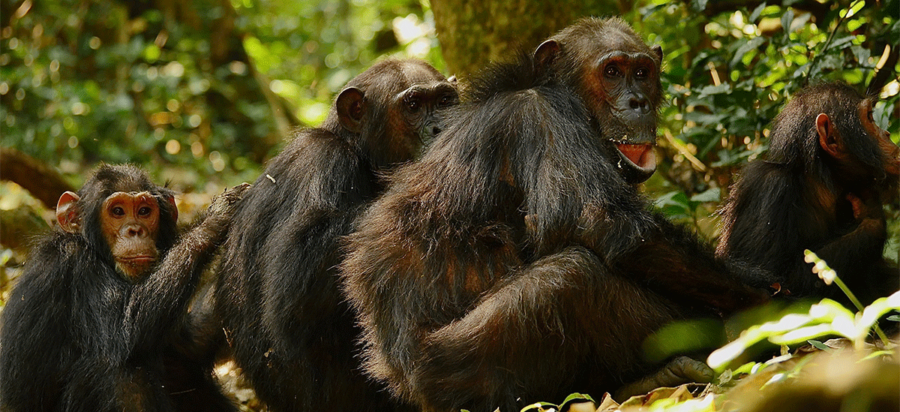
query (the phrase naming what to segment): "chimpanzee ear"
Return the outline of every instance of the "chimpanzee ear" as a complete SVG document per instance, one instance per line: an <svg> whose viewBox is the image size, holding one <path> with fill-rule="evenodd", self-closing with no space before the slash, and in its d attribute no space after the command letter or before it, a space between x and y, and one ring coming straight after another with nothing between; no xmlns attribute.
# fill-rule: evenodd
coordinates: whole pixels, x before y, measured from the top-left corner
<svg viewBox="0 0 900 412"><path fill-rule="evenodd" d="M835 158L841 157L844 153L843 143L839 135L836 131L833 123L827 114L821 113L816 116L816 129L819 139L819 144L826 153Z"/></svg>
<svg viewBox="0 0 900 412"><path fill-rule="evenodd" d="M80 198L75 192L67 191L60 196L56 209L57 219L60 227L65 231L71 233L80 233L81 219L80 212L78 209L77 203Z"/></svg>
<svg viewBox="0 0 900 412"><path fill-rule="evenodd" d="M359 133L362 127L362 120L365 110L365 104L364 93L360 90L354 87L349 87L341 92L337 99L336 104L339 120L342 126L353 133Z"/></svg>
<svg viewBox="0 0 900 412"><path fill-rule="evenodd" d="M543 42L535 51L533 57L535 64L539 71L544 72L553 62L558 56L560 48L559 43L555 40L550 39Z"/></svg>
<svg viewBox="0 0 900 412"><path fill-rule="evenodd" d="M178 210L176 205L175 200L173 195L165 195L164 197L167 203L171 206L172 214L172 220L177 223L178 215Z"/></svg>
<svg viewBox="0 0 900 412"><path fill-rule="evenodd" d="M657 55L660 61L661 62L662 62L664 54L663 55L663 51L660 45L656 45L651 48L653 52Z"/></svg>

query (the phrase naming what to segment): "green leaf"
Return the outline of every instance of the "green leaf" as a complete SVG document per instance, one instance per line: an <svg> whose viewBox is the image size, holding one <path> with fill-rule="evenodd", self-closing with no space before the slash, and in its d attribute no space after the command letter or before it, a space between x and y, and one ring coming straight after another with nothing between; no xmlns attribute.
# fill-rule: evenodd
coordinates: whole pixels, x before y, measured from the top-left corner
<svg viewBox="0 0 900 412"><path fill-rule="evenodd" d="M731 85L727 83L723 83L717 86L711 85L703 87L698 98L702 99L709 96L720 94L726 94L731 92Z"/></svg>
<svg viewBox="0 0 900 412"><path fill-rule="evenodd" d="M776 344L782 344L789 345L807 341L813 338L822 336L824 335L836 333L830 324L819 324L816 325L804 327L779 335L774 335L769 337L769 341Z"/></svg>
<svg viewBox="0 0 900 412"><path fill-rule="evenodd" d="M708 2L708 0L691 0L691 8L696 12L701 12L705 10Z"/></svg>
<svg viewBox="0 0 900 412"><path fill-rule="evenodd" d="M566 411L571 405L586 402L590 402L596 405L597 403L590 395L586 394L577 393L573 393L566 397L566 398L559 406L559 411Z"/></svg>
<svg viewBox="0 0 900 412"><path fill-rule="evenodd" d="M759 47L766 42L766 38L761 36L749 40L738 48L729 64L729 67L733 67L737 65L744 57L746 53Z"/></svg>
<svg viewBox="0 0 900 412"><path fill-rule="evenodd" d="M785 34L785 39L789 35L792 23L794 18L794 14L792 9L788 9L782 16L781 21L783 30Z"/></svg>
<svg viewBox="0 0 900 412"><path fill-rule="evenodd" d="M774 375L766 382L766 383L762 385L761 389L765 388L771 384L775 384L781 382L787 377L787 373L778 373Z"/></svg>
<svg viewBox="0 0 900 412"><path fill-rule="evenodd" d="M764 1L763 3L756 7L751 14L749 18L749 22L756 23L758 20L762 12L768 4Z"/></svg>
<svg viewBox="0 0 900 412"><path fill-rule="evenodd" d="M823 343L817 340L808 340L809 345L810 344L817 349L828 352L832 351L834 350Z"/></svg>
<svg viewBox="0 0 900 412"><path fill-rule="evenodd" d="M733 372L733 375L742 374L750 374L754 372L754 370L758 364L757 362L748 362L735 369Z"/></svg>
<svg viewBox="0 0 900 412"><path fill-rule="evenodd" d="M875 351L866 356L859 361L865 361L870 359L879 358L889 358L894 356L894 351L892 350L882 350L878 351Z"/></svg>
<svg viewBox="0 0 900 412"><path fill-rule="evenodd" d="M539 403L534 403L527 406L521 409L520 412L544 412L551 408L556 410L560 410L559 409L558 405L547 402L537 402Z"/></svg>
<svg viewBox="0 0 900 412"><path fill-rule="evenodd" d="M827 49L822 51L823 53L829 50L842 50L849 44L856 39L856 35L852 35L844 37L839 39L833 40L831 44L829 44Z"/></svg>
<svg viewBox="0 0 900 412"><path fill-rule="evenodd" d="M661 209L673 206L687 210L690 208L688 202L687 197L685 193L681 191L673 191L662 195L655 202L654 206Z"/></svg>
<svg viewBox="0 0 900 412"><path fill-rule="evenodd" d="M831 322L838 317L854 318L855 314L836 301L826 298L815 304L810 307L809 314L814 320L821 322Z"/></svg>
<svg viewBox="0 0 900 412"><path fill-rule="evenodd" d="M716 202L720 201L721 197L721 192L720 188L716 187L715 188L711 188L701 193L695 195L690 198L690 202L697 202L701 203L712 202Z"/></svg>
<svg viewBox="0 0 900 412"><path fill-rule="evenodd" d="M862 315L857 323L857 328L863 328L867 331L885 314L893 310L900 310L900 291L899 291L886 298L879 298L863 310ZM889 319L892 317L897 319L897 315L892 315Z"/></svg>

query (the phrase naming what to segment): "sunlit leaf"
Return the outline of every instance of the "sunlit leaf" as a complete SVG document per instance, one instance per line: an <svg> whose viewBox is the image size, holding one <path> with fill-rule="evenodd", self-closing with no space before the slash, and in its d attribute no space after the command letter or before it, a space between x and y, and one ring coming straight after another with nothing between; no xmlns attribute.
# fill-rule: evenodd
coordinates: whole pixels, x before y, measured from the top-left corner
<svg viewBox="0 0 900 412"><path fill-rule="evenodd" d="M753 10L753 11L749 17L749 21L754 23L757 22L762 12L765 8L767 4L766 2L763 2Z"/></svg>
<svg viewBox="0 0 900 412"><path fill-rule="evenodd" d="M899 291L886 298L879 298L863 310L862 315L858 322L858 327L867 330L873 326L877 322L879 318L893 310L900 310L900 291ZM900 320L900 316L897 315L893 315L887 318L890 320Z"/></svg>
<svg viewBox="0 0 900 412"><path fill-rule="evenodd" d="M720 189L717 187L715 187L695 195L690 198L690 201L695 202L717 202L721 200Z"/></svg>
<svg viewBox="0 0 900 412"><path fill-rule="evenodd" d="M733 67L744 58L746 53L757 48L761 45L766 42L766 38L762 37L756 37L751 39L738 48L729 64L730 67Z"/></svg>
<svg viewBox="0 0 900 412"><path fill-rule="evenodd" d="M819 341L815 340L810 340L807 342L817 349L824 351L831 351L834 349L832 349L823 343Z"/></svg>

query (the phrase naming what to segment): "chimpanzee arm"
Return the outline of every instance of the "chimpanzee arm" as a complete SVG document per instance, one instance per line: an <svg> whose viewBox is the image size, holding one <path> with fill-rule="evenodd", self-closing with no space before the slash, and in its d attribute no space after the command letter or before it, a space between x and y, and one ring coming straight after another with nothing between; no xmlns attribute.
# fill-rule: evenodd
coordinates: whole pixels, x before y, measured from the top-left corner
<svg viewBox="0 0 900 412"><path fill-rule="evenodd" d="M43 410L43 403L57 398L63 390L63 383L75 360L69 353L78 353L77 344L80 330L72 330L81 326L72 319L84 314L75 309L72 300L77 295L73 292L77 276L91 276L95 273L84 273L81 267L96 263L93 254L83 252L87 245L76 235L56 233L48 236L48 240L32 250L24 270L10 296L0 318L0 410L19 411Z"/></svg>
<svg viewBox="0 0 900 412"><path fill-rule="evenodd" d="M213 204L209 207L207 217L197 226L181 237L179 241L167 254L154 273L143 282L133 288L126 309L124 325L127 344L133 354L154 350L185 312L191 296L195 291L200 275L207 264L214 255L219 244L224 240L237 204L249 185L243 184L227 191L213 200Z"/></svg>
<svg viewBox="0 0 900 412"><path fill-rule="evenodd" d="M858 197L852 193L846 196L852 205L855 217L859 220L857 226L851 231L814 250L818 256L824 260L841 275L852 272L854 265L861 261L866 262L880 259L887 236L884 217L880 197L876 194L871 194L863 198Z"/></svg>
<svg viewBox="0 0 900 412"><path fill-rule="evenodd" d="M582 211L577 226L577 237L583 245L594 252L604 264L623 276L652 289L674 300L700 307L714 307L726 312L747 308L767 300L765 293L742 284L723 263L716 260L710 247L698 240L697 236L683 228L673 224L663 215L648 211L645 202L632 187L612 178L614 171L596 174L593 179L602 182L585 195L571 189L569 193L581 194ZM557 206L545 207L539 203L531 209L547 211L538 215L540 220L565 222L565 218L570 212L558 217L559 211L566 211L565 207ZM559 193L551 186L539 181L541 188L535 193ZM561 205L567 204L545 196L537 201L554 201ZM551 229L539 229L543 233L555 233ZM596 170L602 170L603 165L597 165Z"/></svg>
<svg viewBox="0 0 900 412"><path fill-rule="evenodd" d="M684 228L671 223L663 215L655 214L657 229L644 234L642 241L637 247L611 259L610 264L627 276L674 300L702 306L712 306L728 313L753 306L765 302L768 296L762 291L745 285L729 272L727 267L721 262L715 259L709 247L705 247L695 236Z"/></svg>
<svg viewBox="0 0 900 412"><path fill-rule="evenodd" d="M521 386L531 388L531 393L550 392L557 388L536 386L550 382L563 388L577 369L587 365L612 371L626 379L636 378L651 370L642 361L642 347L629 342L640 342L660 327L676 319L670 303L639 285L612 274L594 253L581 247L571 247L537 261L489 292L464 316L428 334L423 343L422 354L412 375L413 393L430 393L434 398L426 401L438 410L465 408L475 411L489 411L499 406L501 410L514 410ZM680 381L665 381L672 384L701 379L691 366L679 369L684 372ZM613 356L572 358L573 354L588 354L599 348ZM615 387L619 382L601 382L606 387ZM538 379L534 383L523 379Z"/></svg>

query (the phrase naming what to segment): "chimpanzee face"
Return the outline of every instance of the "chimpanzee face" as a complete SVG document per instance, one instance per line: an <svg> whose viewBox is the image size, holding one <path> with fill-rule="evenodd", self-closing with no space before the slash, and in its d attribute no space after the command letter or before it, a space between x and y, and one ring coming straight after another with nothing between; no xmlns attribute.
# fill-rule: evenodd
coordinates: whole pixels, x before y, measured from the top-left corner
<svg viewBox="0 0 900 412"><path fill-rule="evenodd" d="M608 22L598 30L587 32L565 32L541 45L535 53L535 61L539 64L546 65L559 59L561 63L556 65L557 69L574 67L578 69L571 86L578 90L594 121L599 136L609 143L611 153L618 157L617 166L624 178L631 183L641 183L653 174L657 165L657 157L654 151L656 140L657 110L661 103L662 95L660 80L660 70L663 54L659 46L650 48L628 28ZM567 73L557 73L564 78Z"/></svg>

